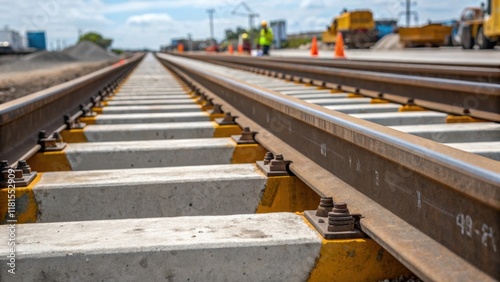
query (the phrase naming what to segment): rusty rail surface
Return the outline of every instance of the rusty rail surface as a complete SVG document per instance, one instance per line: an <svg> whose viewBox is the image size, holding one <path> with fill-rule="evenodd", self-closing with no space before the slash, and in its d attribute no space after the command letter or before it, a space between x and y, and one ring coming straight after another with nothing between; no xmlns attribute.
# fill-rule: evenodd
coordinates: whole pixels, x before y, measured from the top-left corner
<svg viewBox="0 0 500 282"><path fill-rule="evenodd" d="M121 61L105 68L81 77L9 102L0 105L0 159L14 163L37 144L37 135L40 130L51 132L64 124L64 115L68 114L72 116L79 115L81 104L86 106L91 102L96 101L94 97L101 95L111 87L117 79L123 77L135 67L145 55L140 54L127 60Z"/></svg>
<svg viewBox="0 0 500 282"><path fill-rule="evenodd" d="M471 278L484 273L499 280L500 257L498 237L500 233L500 164L495 161L457 150L429 140L413 136L302 101L298 99L252 85L229 77L198 69L187 62L178 62L179 58L166 55L157 55L161 62L172 70L182 73L222 99L260 127L309 159L305 166L315 166L339 179L336 183L347 183L330 189L316 187L318 194L336 197L340 195L353 195L352 191L346 192L343 187L350 186L371 200L354 206L365 217L376 216L362 221L364 231L380 242L407 266L423 279L436 280L430 271L441 272L442 277ZM413 226L408 228L408 234L413 234L412 238L406 238L407 232L393 225L401 219ZM318 182L310 175L302 175L297 167L294 171L308 183ZM452 251L448 253L438 248L432 248L434 241ZM389 211L382 217L377 217L380 206ZM350 203L358 200L341 197L339 200ZM407 242L400 246L390 240ZM423 242L431 249L422 249ZM385 229L397 232L391 235ZM435 269L438 264L443 270Z"/></svg>
<svg viewBox="0 0 500 282"><path fill-rule="evenodd" d="M385 99L393 102L405 104L413 104L439 111L459 115L469 115L477 118L500 122L500 85L491 83L463 81L439 78L355 70L275 62L240 56L222 56L191 54L183 54L182 56L227 66L253 70L258 69L263 72L290 77L290 79L308 79L321 85L328 83L331 87L362 94L371 97Z"/></svg>

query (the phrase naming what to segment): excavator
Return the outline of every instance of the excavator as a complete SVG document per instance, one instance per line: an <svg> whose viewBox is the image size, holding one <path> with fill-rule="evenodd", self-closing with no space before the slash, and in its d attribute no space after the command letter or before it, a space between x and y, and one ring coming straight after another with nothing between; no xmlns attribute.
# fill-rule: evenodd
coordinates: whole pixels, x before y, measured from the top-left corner
<svg viewBox="0 0 500 282"><path fill-rule="evenodd" d="M457 34L453 38L455 45L461 46L465 49L472 49L477 44L482 49L491 49L495 47L498 42L500 42L500 0L488 0L486 4L482 3L481 7L471 7L465 8L461 15L458 25L459 25Z"/></svg>

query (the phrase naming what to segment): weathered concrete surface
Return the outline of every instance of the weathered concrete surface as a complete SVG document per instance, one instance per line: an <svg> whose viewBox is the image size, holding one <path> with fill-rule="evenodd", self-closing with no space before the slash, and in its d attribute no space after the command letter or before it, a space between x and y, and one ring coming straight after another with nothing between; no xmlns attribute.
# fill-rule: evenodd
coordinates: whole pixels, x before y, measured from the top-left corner
<svg viewBox="0 0 500 282"><path fill-rule="evenodd" d="M401 106L401 105L390 103L385 104L376 104L354 105L344 105L330 106L326 106L326 108L344 113L349 114L372 113L378 113L397 112Z"/></svg>
<svg viewBox="0 0 500 282"><path fill-rule="evenodd" d="M320 253L321 241L316 232L307 225L300 216L289 213L275 213L271 214L216 216L159 218L35 224L17 225L17 263L16 275L7 274L7 244L2 244L0 248L0 277L2 281L202 281L306 281ZM0 233L3 238L8 238L8 228L2 228Z"/></svg>
<svg viewBox="0 0 500 282"><path fill-rule="evenodd" d="M197 165L220 164L230 164L232 156L236 143L229 138L200 138L198 139L164 140L144 141L108 142L84 143L78 143L68 144L64 151L72 169L77 170L114 169L163 167Z"/></svg>
<svg viewBox="0 0 500 282"><path fill-rule="evenodd" d="M183 99L162 99L146 100L142 100L136 101L138 100L124 101L114 101L116 100L107 101L107 106L133 106L135 105L139 106L148 105L186 105L195 104L194 100L189 98L185 98Z"/></svg>
<svg viewBox="0 0 500 282"><path fill-rule="evenodd" d="M183 122L187 122L210 121L210 115L206 112L199 112L193 112L171 113L155 113L133 114L115 114L109 115L103 114L95 116L95 124L129 124L152 123L160 123Z"/></svg>
<svg viewBox="0 0 500 282"><path fill-rule="evenodd" d="M53 222L156 217L211 215L247 214L255 213L260 200L260 194L265 188L267 179L254 164L235 164L233 165L218 165L162 168L121 170L82 171L70 172L54 172L44 173L39 181L33 189L40 213L37 222Z"/></svg>
<svg viewBox="0 0 500 282"><path fill-rule="evenodd" d="M141 95L137 94L139 95L123 95L125 96L117 95L104 100L107 101L126 101L147 100L153 100L162 99L166 100L175 99L182 99L189 98L189 94L174 94L170 95L160 94L153 95L151 94L145 95Z"/></svg>
<svg viewBox="0 0 500 282"><path fill-rule="evenodd" d="M190 112L198 110L201 111L201 106L193 103L192 105L164 105L142 106L108 106L102 108L102 114L126 114L131 113L129 114L136 113L157 113L180 112Z"/></svg>
<svg viewBox="0 0 500 282"><path fill-rule="evenodd" d="M382 125L389 126L401 125L434 124L444 124L446 121L447 114L429 111L422 111L420 112L399 112L377 113L351 114L352 116L358 118L372 122Z"/></svg>
<svg viewBox="0 0 500 282"><path fill-rule="evenodd" d="M214 122L208 121L203 121L199 122L161 123L137 124L124 124L102 125L89 125L84 128L84 134L89 142L129 141L138 140L153 140L176 139L201 138L209 138L214 136L215 128L218 125Z"/></svg>
<svg viewBox="0 0 500 282"><path fill-rule="evenodd" d="M487 122L485 123L457 123L447 124L425 125L403 126L393 126L391 128L414 135L442 143L480 142L495 141L500 141L500 124Z"/></svg>
<svg viewBox="0 0 500 282"><path fill-rule="evenodd" d="M482 142L460 143L446 143L444 144L455 148L461 150L472 153L492 159L500 162L500 140L495 142Z"/></svg>

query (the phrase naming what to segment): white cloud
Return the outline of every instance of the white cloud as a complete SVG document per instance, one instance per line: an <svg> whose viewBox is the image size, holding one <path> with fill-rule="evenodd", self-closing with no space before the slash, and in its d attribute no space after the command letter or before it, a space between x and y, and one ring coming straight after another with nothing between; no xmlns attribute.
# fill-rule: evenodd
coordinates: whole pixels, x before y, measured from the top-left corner
<svg viewBox="0 0 500 282"><path fill-rule="evenodd" d="M165 13L160 14L150 13L148 14L138 15L129 17L126 21L127 24L131 26L136 26L145 27L150 26L154 24L161 24L172 23L174 22L171 16Z"/></svg>
<svg viewBox="0 0 500 282"><path fill-rule="evenodd" d="M300 8L307 9L319 9L326 8L327 4L326 5L325 1L319 0L302 0L299 6Z"/></svg>

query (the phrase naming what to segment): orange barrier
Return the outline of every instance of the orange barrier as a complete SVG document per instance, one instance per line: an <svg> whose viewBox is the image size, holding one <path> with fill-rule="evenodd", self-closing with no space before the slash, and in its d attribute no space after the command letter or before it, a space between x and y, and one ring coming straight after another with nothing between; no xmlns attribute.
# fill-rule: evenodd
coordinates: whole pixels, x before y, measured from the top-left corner
<svg viewBox="0 0 500 282"><path fill-rule="evenodd" d="M230 46L229 44L228 49L229 54L234 54L234 48L231 44Z"/></svg>
<svg viewBox="0 0 500 282"><path fill-rule="evenodd" d="M311 56L318 56L318 48L317 39L315 35L312 39L311 47L310 52L311 52Z"/></svg>
<svg viewBox="0 0 500 282"><path fill-rule="evenodd" d="M238 53L241 54L243 53L243 46L239 44L238 47Z"/></svg>
<svg viewBox="0 0 500 282"><path fill-rule="evenodd" d="M184 49L184 45L181 43L179 43L177 47L179 53L183 53Z"/></svg>
<svg viewBox="0 0 500 282"><path fill-rule="evenodd" d="M337 58L346 58L344 52L344 44L343 37L341 33L342 32L338 32L337 35L335 47L334 57Z"/></svg>

